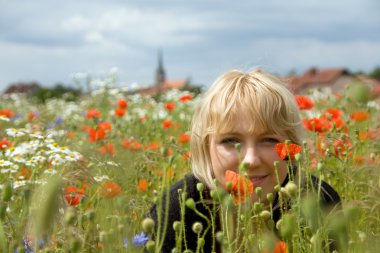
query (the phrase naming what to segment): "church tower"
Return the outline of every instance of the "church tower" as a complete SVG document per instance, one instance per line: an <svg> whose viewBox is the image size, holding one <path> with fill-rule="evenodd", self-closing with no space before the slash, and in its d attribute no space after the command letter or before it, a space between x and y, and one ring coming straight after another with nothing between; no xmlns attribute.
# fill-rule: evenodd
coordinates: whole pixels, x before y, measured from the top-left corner
<svg viewBox="0 0 380 253"><path fill-rule="evenodd" d="M158 53L158 66L156 71L156 75L155 86L158 87L159 87L164 83L166 79L166 74L163 65L162 53L161 50Z"/></svg>

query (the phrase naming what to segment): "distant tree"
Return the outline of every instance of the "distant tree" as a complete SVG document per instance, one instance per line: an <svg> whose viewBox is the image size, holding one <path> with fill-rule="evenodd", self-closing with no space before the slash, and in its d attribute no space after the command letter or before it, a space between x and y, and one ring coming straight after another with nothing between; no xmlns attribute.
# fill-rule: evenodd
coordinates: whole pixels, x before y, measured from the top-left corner
<svg viewBox="0 0 380 253"><path fill-rule="evenodd" d="M377 66L376 68L372 70L369 74L370 77L375 79L379 81L380 81L380 66Z"/></svg>
<svg viewBox="0 0 380 253"><path fill-rule="evenodd" d="M31 98L36 100L37 102L44 103L48 100L51 99L58 98L63 99L67 101L74 101L82 94L79 90L68 87L60 83L58 83L52 88L41 88L37 90L30 95Z"/></svg>

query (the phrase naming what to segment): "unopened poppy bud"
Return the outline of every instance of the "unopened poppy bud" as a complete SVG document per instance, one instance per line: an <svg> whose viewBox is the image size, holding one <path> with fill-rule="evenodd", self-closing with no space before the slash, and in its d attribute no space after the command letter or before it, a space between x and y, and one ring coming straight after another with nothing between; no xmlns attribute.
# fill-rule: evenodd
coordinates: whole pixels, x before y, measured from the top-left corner
<svg viewBox="0 0 380 253"><path fill-rule="evenodd" d="M197 190L200 192L203 192L204 188L204 187L203 183L199 182L198 184L197 182L196 188L197 186Z"/></svg>
<svg viewBox="0 0 380 253"><path fill-rule="evenodd" d="M151 233L153 231L154 227L155 224L153 219L151 218L145 218L142 222L142 227L144 232L147 233Z"/></svg>
<svg viewBox="0 0 380 253"><path fill-rule="evenodd" d="M174 231L178 233L180 231L181 227L181 223L178 221L174 221L173 223L173 227Z"/></svg>
<svg viewBox="0 0 380 253"><path fill-rule="evenodd" d="M151 253L155 252L155 241L151 240L149 240L146 244L146 249L147 249L149 253Z"/></svg>
<svg viewBox="0 0 380 253"><path fill-rule="evenodd" d="M295 157L296 161L300 161L301 159L301 155L302 154L299 153L295 154Z"/></svg>
<svg viewBox="0 0 380 253"><path fill-rule="evenodd" d="M222 231L218 231L215 236L217 241L217 242L222 243L224 239L224 235Z"/></svg>
<svg viewBox="0 0 380 253"><path fill-rule="evenodd" d="M259 197L261 197L262 193L262 188L260 187L256 187L255 190L256 195Z"/></svg>
<svg viewBox="0 0 380 253"><path fill-rule="evenodd" d="M288 191L285 187L281 187L280 192L278 192L282 195L281 196L285 198L290 197L290 195Z"/></svg>
<svg viewBox="0 0 380 253"><path fill-rule="evenodd" d="M187 207L193 210L195 210L195 203L193 199L192 198L188 198L190 199L187 199L185 203Z"/></svg>
<svg viewBox="0 0 380 253"><path fill-rule="evenodd" d="M267 210L263 210L260 214L260 216L263 220L267 220L271 217L271 213Z"/></svg>
<svg viewBox="0 0 380 253"><path fill-rule="evenodd" d="M194 222L196 223L193 223L192 228L193 232L197 234L201 233L203 229L203 227L202 223L198 222Z"/></svg>
<svg viewBox="0 0 380 253"><path fill-rule="evenodd" d="M275 192L279 192L281 190L281 186L278 184L276 184L274 188Z"/></svg>
<svg viewBox="0 0 380 253"><path fill-rule="evenodd" d="M253 208L255 213L260 213L262 211L262 207L261 203L257 202L255 202Z"/></svg>
<svg viewBox="0 0 380 253"><path fill-rule="evenodd" d="M298 188L296 184L292 181L289 181L285 187L286 190L291 197L293 197L297 195Z"/></svg>
<svg viewBox="0 0 380 253"><path fill-rule="evenodd" d="M273 193L268 193L266 197L269 202L269 203L273 203L273 199L274 201L273 197Z"/></svg>

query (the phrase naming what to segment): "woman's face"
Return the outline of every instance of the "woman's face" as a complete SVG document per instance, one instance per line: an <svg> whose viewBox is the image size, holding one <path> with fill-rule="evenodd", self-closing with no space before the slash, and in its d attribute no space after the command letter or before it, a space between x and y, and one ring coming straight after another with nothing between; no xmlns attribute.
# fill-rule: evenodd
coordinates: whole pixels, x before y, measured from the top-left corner
<svg viewBox="0 0 380 253"><path fill-rule="evenodd" d="M287 172L286 162L281 160L278 156L275 150L275 145L279 142L283 142L286 137L267 132L264 130L256 132L253 134L249 132L250 122L244 115L240 115L236 120L236 124L231 131L221 134L217 134L211 135L210 142L210 152L212 167L215 177L222 186L225 186L225 171L230 170L238 172L239 161L243 162L247 164L246 175L252 182L255 187L262 187L262 193L261 202L267 203L266 194L274 192L274 186L278 183L274 167L274 162L280 160L278 174L280 185L285 179ZM240 156L236 149L235 144L241 144ZM253 193L253 201L258 201L258 196Z"/></svg>

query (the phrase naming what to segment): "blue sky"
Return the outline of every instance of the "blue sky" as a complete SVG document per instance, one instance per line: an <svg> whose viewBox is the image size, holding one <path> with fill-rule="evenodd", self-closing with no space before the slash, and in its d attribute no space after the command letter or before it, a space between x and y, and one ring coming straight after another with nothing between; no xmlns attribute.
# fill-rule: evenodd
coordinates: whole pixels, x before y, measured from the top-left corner
<svg viewBox="0 0 380 253"><path fill-rule="evenodd" d="M176 80L190 78L193 83L209 86L220 73L232 68L247 70L254 67L260 67L269 72L285 75L291 70L301 73L312 66L323 67L346 67L352 71L369 71L380 64L380 0L266 0L243 0L239 1L223 0L158 0L154 1L138 0L134 1L102 0L67 0L63 1L49 0L0 0L0 92L12 82L25 81L36 81L45 86L51 86L58 82L66 84L74 83L71 78L73 73L87 73L93 78L105 77L111 68L118 67L118 86L137 84L143 86L153 83L158 50L162 50L168 79Z"/></svg>

